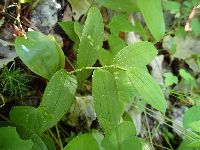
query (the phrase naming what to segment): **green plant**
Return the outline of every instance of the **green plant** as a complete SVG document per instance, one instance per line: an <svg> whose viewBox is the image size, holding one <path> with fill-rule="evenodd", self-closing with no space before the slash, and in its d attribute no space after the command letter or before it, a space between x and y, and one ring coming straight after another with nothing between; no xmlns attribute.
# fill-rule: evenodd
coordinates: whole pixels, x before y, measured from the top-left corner
<svg viewBox="0 0 200 150"><path fill-rule="evenodd" d="M55 126L69 108L74 99L78 86L78 90L83 88L83 84L92 73L92 93L96 115L101 127L103 130L103 134L98 131L92 131L89 133L81 134L69 142L64 149L68 150L87 149L95 150L100 149L126 150L135 148L141 150L144 144L144 142L137 138L133 123L130 121L123 121L122 116L127 105L133 103L133 97L136 96L156 109L165 114L167 103L160 87L148 72L146 65L154 59L158 52L152 43L145 41L141 41L134 44L127 45L119 36L119 32L131 31L131 25L123 27L117 20L123 19L125 10L127 13L140 11L143 16L147 26L152 34L149 38L155 42L160 40L163 36L165 32L165 27L161 4L161 0L138 0L134 2L129 0L125 2L121 3L117 0L97 0L100 4L111 9L119 11L120 15L112 18L109 26L111 33L108 38L110 49L106 50L102 48L104 38L104 26L102 16L99 9L93 5L89 10L84 25L77 22L64 22L60 23L64 30L75 43L74 49L77 51L77 63L74 71L68 72L64 69L65 63L64 59L65 57L61 49L52 36L47 36L37 32L28 32L26 37L17 37L15 43L16 52L25 64L35 73L49 80L40 104L38 108L27 106L16 106L10 112L10 118L16 127L18 133L24 140L24 142L30 142L25 149L48 149L48 145L44 141L42 137L44 132ZM97 67L92 66L98 61L100 61L100 65ZM62 141L58 142L61 149L63 148ZM10 147L3 145L5 150ZM3 136L8 140L8 134ZM16 134L16 130L12 130L13 134ZM8 130L11 127L4 127ZM0 135L4 132L0 130ZM30 148L31 142L32 140L32 148Z"/></svg>
<svg viewBox="0 0 200 150"><path fill-rule="evenodd" d="M29 91L29 88L27 84L30 82L30 79L26 73L24 73L24 71L19 68L17 69L15 69L15 67L8 68L6 65L2 70L2 72L0 76L0 88L3 93L6 93L12 96L20 96L22 98L24 94L28 91Z"/></svg>

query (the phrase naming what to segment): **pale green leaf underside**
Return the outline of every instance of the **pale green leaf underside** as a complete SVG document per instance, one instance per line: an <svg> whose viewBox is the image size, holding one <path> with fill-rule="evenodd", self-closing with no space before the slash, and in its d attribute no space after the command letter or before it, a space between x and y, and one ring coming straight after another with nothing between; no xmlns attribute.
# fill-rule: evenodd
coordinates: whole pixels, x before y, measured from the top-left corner
<svg viewBox="0 0 200 150"><path fill-rule="evenodd" d="M104 37L104 29L103 20L100 12L98 8L95 7L91 7L89 11L87 17L83 30L82 35L80 41L78 53L77 58L77 66L80 70L80 68L89 67L93 66L97 60L99 52L99 50L102 46ZM77 73L77 77L79 82L83 81L88 78L88 77L91 72L86 71L82 71Z"/></svg>
<svg viewBox="0 0 200 150"><path fill-rule="evenodd" d="M130 149L138 150L142 150L142 145L139 140L135 137L136 131L135 132L134 126L132 122L125 121L120 124L109 133L106 135L102 142L102 146L107 150L132 150Z"/></svg>
<svg viewBox="0 0 200 150"><path fill-rule="evenodd" d="M15 127L1 127L0 130L0 149L3 150L31 150L33 145L32 141L30 140L22 140L19 136L17 132Z"/></svg>
<svg viewBox="0 0 200 150"><path fill-rule="evenodd" d="M29 69L35 73L47 79L50 79L53 74L57 71L63 68L64 68L64 54L61 49L53 38L51 37L38 32L28 32L26 36L27 36L27 38L21 37L17 37L15 41L15 45L16 51L18 55L20 58Z"/></svg>
<svg viewBox="0 0 200 150"><path fill-rule="evenodd" d="M99 149L99 145L98 144L94 138L92 134L83 134L79 135L67 144L66 148L65 146L63 150L97 150Z"/></svg>
<svg viewBox="0 0 200 150"><path fill-rule="evenodd" d="M137 4L144 18L146 24L156 41L158 41L164 36L165 32L165 24L163 14L161 2L161 0L137 0Z"/></svg>
<svg viewBox="0 0 200 150"><path fill-rule="evenodd" d="M129 45L118 52L114 59L114 64L123 68L141 67L143 67L149 63L157 55L157 51L155 47L154 47L152 43L144 41L143 41L133 44Z"/></svg>
<svg viewBox="0 0 200 150"><path fill-rule="evenodd" d="M35 131L40 134L53 126L60 120L71 105L71 104L74 99L75 94L77 85L76 81L75 76L71 75L69 75L63 70L61 70L54 74L54 75L50 80L47 86L43 96L42 101L39 107L37 108L32 107L28 106L19 106L15 107L11 110L10 115L11 120L15 122L16 124L21 126L32 130Z"/></svg>

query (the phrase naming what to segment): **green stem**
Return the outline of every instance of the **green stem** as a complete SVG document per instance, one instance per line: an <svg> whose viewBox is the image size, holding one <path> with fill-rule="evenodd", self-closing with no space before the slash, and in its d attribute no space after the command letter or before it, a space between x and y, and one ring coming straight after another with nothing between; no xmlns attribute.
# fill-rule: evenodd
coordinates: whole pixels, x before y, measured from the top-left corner
<svg viewBox="0 0 200 150"><path fill-rule="evenodd" d="M72 74L83 71L84 70L89 70L102 69L106 69L110 68L124 70L124 71L127 70L123 68L115 65L110 65L110 66L96 67L86 67L81 69L77 69L73 71L67 73Z"/></svg>
<svg viewBox="0 0 200 150"><path fill-rule="evenodd" d="M58 145L59 143L59 142L57 138L56 138L54 134L51 130L50 128L49 130L48 130L50 134L53 138Z"/></svg>
<svg viewBox="0 0 200 150"><path fill-rule="evenodd" d="M61 140L60 133L58 129L58 126L56 124L55 126L58 138L60 148L63 149L63 145Z"/></svg>

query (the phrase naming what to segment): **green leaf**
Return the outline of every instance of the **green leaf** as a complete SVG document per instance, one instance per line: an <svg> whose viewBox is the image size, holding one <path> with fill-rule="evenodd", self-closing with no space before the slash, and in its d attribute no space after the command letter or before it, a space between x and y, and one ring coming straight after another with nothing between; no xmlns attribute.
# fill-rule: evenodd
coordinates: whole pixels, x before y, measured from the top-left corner
<svg viewBox="0 0 200 150"><path fill-rule="evenodd" d="M169 10L170 12L175 13L179 12L180 7L180 3L179 3L175 1L167 0L169 1L164 1L163 4L163 6L165 10Z"/></svg>
<svg viewBox="0 0 200 150"><path fill-rule="evenodd" d="M119 70L115 70L113 74L106 70L100 69L98 69L94 71L92 81L92 93L94 100L95 112L96 110L97 117L102 127L105 131L106 133L114 127L118 125L122 115L123 114L125 105L131 101L134 94L134 90L132 88L128 79L128 78L124 72Z"/></svg>
<svg viewBox="0 0 200 150"><path fill-rule="evenodd" d="M101 50L100 48L99 55L99 60L102 66L106 66L107 65L108 66L113 64L113 60L114 58L113 54L109 51L102 48Z"/></svg>
<svg viewBox="0 0 200 150"><path fill-rule="evenodd" d="M105 131L106 132L113 128L113 127L117 126L119 122L124 110L123 107L123 103L120 102L119 99L117 92L116 86L115 84L114 77L109 71L100 69L98 69L94 71L92 81L92 93L94 101L95 111L98 119L102 127Z"/></svg>
<svg viewBox="0 0 200 150"><path fill-rule="evenodd" d="M198 18L193 18L191 23L192 31L196 34L194 35L198 35L196 36L200 35L200 23Z"/></svg>
<svg viewBox="0 0 200 150"><path fill-rule="evenodd" d="M22 127L18 126L17 127L17 131L20 137L25 140L30 140L28 139L32 140L33 143L32 150L39 150L37 149L41 150L39 149L46 150L55 150L55 145L53 141L49 136L45 135L40 135L42 136L37 135L34 131L32 131L27 128ZM47 143L46 141L48 141L48 143L51 143L51 147L50 145L51 148L49 148Z"/></svg>
<svg viewBox="0 0 200 150"><path fill-rule="evenodd" d="M31 150L33 145L32 141L30 140L24 140L20 139L20 138L17 132L16 133L16 128L14 127L3 127L1 128L0 129L0 149L5 150Z"/></svg>
<svg viewBox="0 0 200 150"><path fill-rule="evenodd" d="M165 86L170 86L174 84L177 84L178 82L178 77L173 75L173 74L169 72L170 73L166 73L164 74L165 80Z"/></svg>
<svg viewBox="0 0 200 150"><path fill-rule="evenodd" d="M197 87L196 81L194 77L189 73L185 70L184 69L180 69L179 71L179 75L184 79L185 84L191 84L193 88L194 87Z"/></svg>
<svg viewBox="0 0 200 150"><path fill-rule="evenodd" d="M138 21L136 23L135 21L134 28L134 32L138 33L142 38L144 41L148 41L148 37L149 35L147 29L143 27L142 23Z"/></svg>
<svg viewBox="0 0 200 150"><path fill-rule="evenodd" d="M112 34L108 37L108 41L110 48L111 53L112 51L113 57L115 55L122 49L126 46L127 46L127 45L124 40L117 36L113 34Z"/></svg>
<svg viewBox="0 0 200 150"><path fill-rule="evenodd" d="M126 104L130 104L133 99L133 95L134 96L136 95L136 91L134 87L130 81L128 76L125 71L119 70L114 70L113 73L113 77L114 75L116 89L119 99L119 101L125 104L126 106Z"/></svg>
<svg viewBox="0 0 200 150"><path fill-rule="evenodd" d="M50 128L52 126L50 125L53 120L53 116L51 116L45 112L46 111L39 108L35 108L30 106L15 106L10 112L10 117L12 121L16 124L25 128L28 129L32 130L37 133L40 134L44 131Z"/></svg>
<svg viewBox="0 0 200 150"><path fill-rule="evenodd" d="M43 35L42 33L36 32L28 32L26 36L27 36L27 38L23 37L17 37L15 41L15 45L16 51L20 58L24 63L24 64L28 66L30 70L39 75L47 79L50 79L53 74L64 67L64 62L65 64L64 58L64 54L62 50L58 45L54 39L50 36Z"/></svg>
<svg viewBox="0 0 200 150"><path fill-rule="evenodd" d="M99 149L99 145L98 144L94 138L92 134L82 134L80 135L79 135L68 143L69 144L65 147L64 148L63 150L97 150Z"/></svg>
<svg viewBox="0 0 200 150"><path fill-rule="evenodd" d="M104 137L98 130L93 129L89 131L91 132L91 133L98 144L99 146L99 150L104 150L104 149L101 145L101 143Z"/></svg>
<svg viewBox="0 0 200 150"><path fill-rule="evenodd" d="M187 139L184 139L182 143L179 145L178 150L198 150L195 148L193 148L188 145L192 142L186 138Z"/></svg>
<svg viewBox="0 0 200 150"><path fill-rule="evenodd" d="M152 77L147 71L147 70L139 68L133 68L130 70L126 71L127 74L131 83L144 101L148 103L153 107L158 110L164 113L166 110L167 104L164 96L161 89L154 79Z"/></svg>
<svg viewBox="0 0 200 150"><path fill-rule="evenodd" d="M74 98L76 91L77 86L76 79L74 75L68 75L65 70L61 70L55 74L50 80L46 88L41 102L39 108L41 108L46 109L44 110L55 117L57 123L62 117L65 113L70 107L74 99Z"/></svg>
<svg viewBox="0 0 200 150"><path fill-rule="evenodd" d="M83 30L83 26L77 21L75 21L74 24L74 31L78 36L80 40L82 35Z"/></svg>
<svg viewBox="0 0 200 150"><path fill-rule="evenodd" d="M155 48L152 43L144 41L143 41L133 44L129 45L121 50L115 57L114 60L114 64L123 68L129 68L143 66L147 65L157 54L157 50Z"/></svg>
<svg viewBox="0 0 200 150"><path fill-rule="evenodd" d="M117 11L130 12L138 11L137 4L136 6L136 1L134 0L128 0L124 1L120 0L98 0L99 3L105 7L112 9Z"/></svg>
<svg viewBox="0 0 200 150"><path fill-rule="evenodd" d="M109 50L106 50L102 48L101 50L100 48L99 56L99 60L102 66L111 65L113 64L114 56L123 48L127 45L121 38L115 35L111 34L108 38L108 40L110 48Z"/></svg>
<svg viewBox="0 0 200 150"><path fill-rule="evenodd" d="M59 24L65 32L69 37L69 38L75 42L75 44L79 44L79 38L74 29L75 24L76 23L72 21L69 21L65 22L59 22Z"/></svg>
<svg viewBox="0 0 200 150"><path fill-rule="evenodd" d="M94 0L80 0L82 1L78 0L68 0L68 1L70 4L72 8L72 11L74 15L73 15L75 20L78 20L81 16L87 12L93 1Z"/></svg>
<svg viewBox="0 0 200 150"><path fill-rule="evenodd" d="M49 136L45 134L44 134L41 136L39 137L41 138L43 142L46 146L48 150L56 150L56 148L54 142L50 137L51 136Z"/></svg>
<svg viewBox="0 0 200 150"><path fill-rule="evenodd" d="M137 4L143 16L147 26L152 34L156 41L158 41L164 36L165 32L165 24L162 9L161 0L137 0Z"/></svg>
<svg viewBox="0 0 200 150"><path fill-rule="evenodd" d="M52 127L62 118L65 113L70 107L73 101L75 95L76 89L76 81L75 76L71 75L69 75L63 70L61 70L54 74L54 75L50 80L47 86L43 96L42 101L39 107L38 108L34 108L29 106L18 106L13 108L10 113L10 117L12 121L18 125L23 127L34 131L40 134Z"/></svg>
<svg viewBox="0 0 200 150"><path fill-rule="evenodd" d="M100 12L98 8L94 7L93 7L89 10L88 14L84 27L83 32L80 41L80 43L77 58L77 65L79 69L93 66L97 60L99 54L99 50L102 46L104 38L104 29L103 20ZM77 73L78 82L80 83L86 79L87 79L91 72L92 71L83 71Z"/></svg>
<svg viewBox="0 0 200 150"><path fill-rule="evenodd" d="M39 136L36 134L32 134L31 139L32 140L34 144L32 148L32 150L48 150L48 149L45 144L40 137L41 136Z"/></svg>
<svg viewBox="0 0 200 150"><path fill-rule="evenodd" d="M200 112L200 106L193 106L193 107L189 109L185 112L183 120L183 124L184 128L188 129L189 128L190 128L195 131L198 132L200 132L200 116L196 114L199 114Z"/></svg>
<svg viewBox="0 0 200 150"><path fill-rule="evenodd" d="M132 122L126 121L124 122L123 122L118 126L112 130L109 134L106 135L102 142L102 146L107 150L129 150L133 149L136 150L142 150L142 145L139 140L135 137L136 131Z"/></svg>
<svg viewBox="0 0 200 150"><path fill-rule="evenodd" d="M109 24L109 26L111 33L116 34L114 35L118 35L121 32L129 32L133 31L134 27L133 29L133 26L129 20L128 15L126 14L121 14L117 15L114 15L111 20Z"/></svg>

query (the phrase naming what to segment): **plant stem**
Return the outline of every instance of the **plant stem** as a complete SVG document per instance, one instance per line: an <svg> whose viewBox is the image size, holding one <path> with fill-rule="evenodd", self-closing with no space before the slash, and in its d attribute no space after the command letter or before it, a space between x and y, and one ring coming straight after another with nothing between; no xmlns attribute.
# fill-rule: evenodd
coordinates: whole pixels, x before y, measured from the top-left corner
<svg viewBox="0 0 200 150"><path fill-rule="evenodd" d="M77 69L73 71L67 73L72 74L83 71L84 70L89 70L102 69L106 69L110 68L124 70L124 71L127 69L114 65L109 65L111 66L96 67L86 67L81 69Z"/></svg>
<svg viewBox="0 0 200 150"><path fill-rule="evenodd" d="M146 112L144 112L145 116L145 118L147 126L149 137L150 143L152 143L152 138L150 129L149 124L147 119L147 115Z"/></svg>
<svg viewBox="0 0 200 150"><path fill-rule="evenodd" d="M65 57L66 60L72 69L75 70L75 68L68 58L69 57Z"/></svg>
<svg viewBox="0 0 200 150"><path fill-rule="evenodd" d="M58 138L60 148L63 149L63 145L61 140L60 133L58 129L58 126L56 124L55 126Z"/></svg>
<svg viewBox="0 0 200 150"><path fill-rule="evenodd" d="M54 134L51 130L50 128L49 130L48 130L50 134L53 138L58 145L59 143L59 142L57 138L56 138Z"/></svg>

